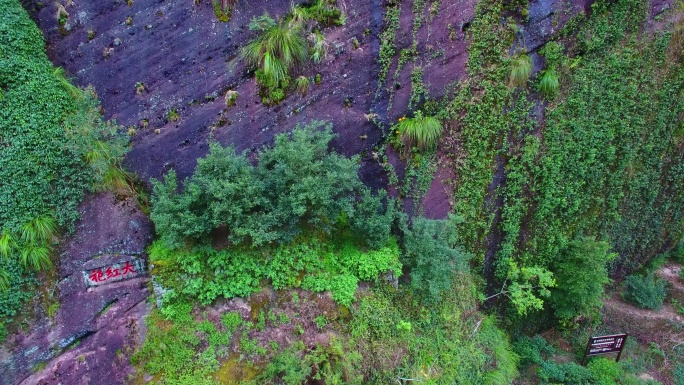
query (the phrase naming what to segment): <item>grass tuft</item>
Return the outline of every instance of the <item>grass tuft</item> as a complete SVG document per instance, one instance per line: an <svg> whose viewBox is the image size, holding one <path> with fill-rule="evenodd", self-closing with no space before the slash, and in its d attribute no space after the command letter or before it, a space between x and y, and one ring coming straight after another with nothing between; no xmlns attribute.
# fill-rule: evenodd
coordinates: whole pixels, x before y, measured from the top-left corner
<svg viewBox="0 0 684 385"><path fill-rule="evenodd" d="M273 24L264 31L260 36L245 47L242 52L242 56L252 65L259 66L262 70L268 81L277 84L286 79L291 68L297 64L305 61L307 54L307 47L305 39L303 38L299 28L285 24L281 23L277 24Z"/></svg>
<svg viewBox="0 0 684 385"><path fill-rule="evenodd" d="M298 91L302 93L304 95L307 93L310 83L311 82L309 78L305 76L299 76L295 81L295 85Z"/></svg>
<svg viewBox="0 0 684 385"><path fill-rule="evenodd" d="M52 267L52 262L50 258L50 249L47 243L38 244L31 242L23 247L20 255L21 261L25 267L29 267L29 266L35 270L47 270Z"/></svg>
<svg viewBox="0 0 684 385"><path fill-rule="evenodd" d="M0 238L0 256L7 258L10 256L11 252L15 249L17 245L16 241L14 237L8 230L4 230Z"/></svg>
<svg viewBox="0 0 684 385"><path fill-rule="evenodd" d="M21 237L22 241L31 243L38 242L47 242L54 236L57 230L57 225L55 219L52 217L44 216L42 217L38 217L23 225L21 229Z"/></svg>
<svg viewBox="0 0 684 385"><path fill-rule="evenodd" d="M557 73L554 69L547 69L542 76L538 86L538 90L542 93L542 95L548 99L552 98L558 93L560 85L559 82L559 77Z"/></svg>
<svg viewBox="0 0 684 385"><path fill-rule="evenodd" d="M509 84L513 87L517 87L524 86L530 78L532 71L532 64L529 56L524 54L516 56L512 59L511 64L512 64Z"/></svg>
<svg viewBox="0 0 684 385"><path fill-rule="evenodd" d="M407 147L417 147L422 150L435 146L442 133L443 128L441 123L437 118L430 116L423 116L421 111L417 111L413 118L405 118L400 120L396 127L404 142Z"/></svg>

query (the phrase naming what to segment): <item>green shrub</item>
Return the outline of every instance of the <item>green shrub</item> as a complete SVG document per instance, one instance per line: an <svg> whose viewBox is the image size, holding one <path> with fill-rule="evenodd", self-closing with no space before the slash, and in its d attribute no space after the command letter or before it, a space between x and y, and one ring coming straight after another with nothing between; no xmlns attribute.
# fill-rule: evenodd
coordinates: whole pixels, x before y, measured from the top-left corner
<svg viewBox="0 0 684 385"><path fill-rule="evenodd" d="M244 243L255 246L289 243L305 229L330 233L340 225L341 214L369 222L361 227L354 218L354 228L360 231L376 229L373 233L357 235L375 246L387 241L390 216L383 216L381 204L362 184L357 173L357 159L348 159L327 150L333 136L330 124L314 122L307 126L294 129L291 135L281 134L276 137L274 146L261 151L257 167L252 166L246 156L236 154L232 148L223 148L213 143L206 158L198 160L194 175L185 181L183 192L177 193L178 183L173 170L166 175L163 182L154 181L151 215L159 235L170 247L177 248L189 244L206 244L209 234L224 224L228 229L227 240L235 244ZM368 199L367 204L357 200L358 194Z"/></svg>
<svg viewBox="0 0 684 385"><path fill-rule="evenodd" d="M309 38L311 42L310 55L311 60L318 65L326 57L327 53L327 43L324 35L317 31L311 34Z"/></svg>
<svg viewBox="0 0 684 385"><path fill-rule="evenodd" d="M607 359L599 356L598 358L592 359L587 366L592 375L592 384L599 385L617 385L616 380L620 379L624 374L619 364L613 360Z"/></svg>
<svg viewBox="0 0 684 385"><path fill-rule="evenodd" d="M538 372L539 378L547 383L555 383L567 385L587 385L591 384L592 374L589 369L572 362L560 364L552 361L545 361L541 363Z"/></svg>
<svg viewBox="0 0 684 385"><path fill-rule="evenodd" d="M400 286L398 291L391 289L369 291L352 310L352 318L348 327L352 345L357 347L363 358L361 362L365 384L391 384L399 377L421 379L423 383L444 384L512 384L517 375L517 356L512 351L506 335L496 326L494 317L484 317L475 311L475 292L468 274L460 273L453 276L452 290L443 293L441 300L428 307L423 306L407 288Z"/></svg>
<svg viewBox="0 0 684 385"><path fill-rule="evenodd" d="M684 385L684 364L677 362L674 366L674 367L672 371L672 376L674 380L675 385Z"/></svg>
<svg viewBox="0 0 684 385"><path fill-rule="evenodd" d="M193 307L187 303L162 310L175 310L174 316L165 318L160 310L153 310L146 320L147 330L145 340L139 350L132 355L131 362L138 367L140 374L147 373L154 375L165 383L174 384L201 385L216 385L216 381L210 379L210 375L217 371L220 366L218 359L219 351L227 352L232 332L220 332L214 324L207 320L196 321L191 313Z"/></svg>
<svg viewBox="0 0 684 385"><path fill-rule="evenodd" d="M420 292L426 294L428 298L435 301L439 299L442 292L449 290L454 272L462 272L467 270L467 263L472 257L462 246L458 245L457 231L455 225L457 219L445 220L430 220L417 216L413 221L412 229L406 229L403 241L404 248L403 261L411 270L411 287Z"/></svg>
<svg viewBox="0 0 684 385"><path fill-rule="evenodd" d="M295 86L299 92L303 94L304 96L307 92L310 84L310 80L308 77L304 76L299 76L295 81Z"/></svg>
<svg viewBox="0 0 684 385"><path fill-rule="evenodd" d="M266 368L255 380L255 384L268 384L299 385L303 384L312 372L312 368L309 362L304 359L304 344L299 340L277 355L267 364Z"/></svg>
<svg viewBox="0 0 684 385"><path fill-rule="evenodd" d="M603 305L602 298L604 291L604 286L610 282L606 265L615 258L616 254L609 253L610 245L606 242L597 242L590 238L582 238L571 242L563 249L554 263L554 276L556 280L556 287L552 288L549 301L557 318L563 322L574 323L578 317L593 318L597 316L599 311Z"/></svg>
<svg viewBox="0 0 684 385"><path fill-rule="evenodd" d="M540 51L541 55L546 58L547 63L547 67L552 68L556 68L561 64L565 57L563 52L565 49L564 45L555 41L551 41L546 43Z"/></svg>
<svg viewBox="0 0 684 385"><path fill-rule="evenodd" d="M652 274L644 276L632 275L627 277L624 283L623 296L625 300L641 308L655 310L660 310L666 297L666 282Z"/></svg>
<svg viewBox="0 0 684 385"><path fill-rule="evenodd" d="M537 335L531 338L526 336L524 336L518 339L513 345L514 352L519 355L522 365L541 364L545 359L553 354L555 350L544 338L539 335Z"/></svg>
<svg viewBox="0 0 684 385"><path fill-rule="evenodd" d="M213 0L213 7L214 13L217 19L222 22L227 22L231 19L232 12L234 5L237 0Z"/></svg>

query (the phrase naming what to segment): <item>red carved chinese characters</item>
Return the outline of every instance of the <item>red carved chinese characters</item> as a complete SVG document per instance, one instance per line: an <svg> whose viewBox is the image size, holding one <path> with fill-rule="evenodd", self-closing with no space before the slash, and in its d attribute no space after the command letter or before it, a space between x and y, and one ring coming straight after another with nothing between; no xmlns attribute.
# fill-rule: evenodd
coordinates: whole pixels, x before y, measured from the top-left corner
<svg viewBox="0 0 684 385"><path fill-rule="evenodd" d="M101 282L107 279L105 277L104 279L103 273L101 269L96 269L98 270L92 270L89 278L93 281L96 282Z"/></svg>
<svg viewBox="0 0 684 385"><path fill-rule="evenodd" d="M120 275L119 270L120 269L112 269L112 267L108 267L105 272L106 276L107 279L119 276Z"/></svg>
<svg viewBox="0 0 684 385"><path fill-rule="evenodd" d="M125 264L124 268L123 266L122 274L124 275L130 272L131 273L135 274L135 271L129 261L128 260Z"/></svg>
<svg viewBox="0 0 684 385"><path fill-rule="evenodd" d="M128 278L132 278L136 276L140 273L139 269L144 269L144 267L135 261L127 261L125 262L117 263L86 271L84 273L86 279L90 285L98 285L107 282L117 281Z"/></svg>

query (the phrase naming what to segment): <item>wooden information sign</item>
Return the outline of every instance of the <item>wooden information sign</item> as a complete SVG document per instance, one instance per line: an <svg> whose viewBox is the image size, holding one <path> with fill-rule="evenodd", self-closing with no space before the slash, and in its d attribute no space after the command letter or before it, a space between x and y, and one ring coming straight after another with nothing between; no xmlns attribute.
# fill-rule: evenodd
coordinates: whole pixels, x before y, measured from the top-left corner
<svg viewBox="0 0 684 385"><path fill-rule="evenodd" d="M582 364L585 365L587 357L591 356L608 354L617 352L616 362L619 361L622 350L628 334L618 334L612 335L594 337L590 337Z"/></svg>

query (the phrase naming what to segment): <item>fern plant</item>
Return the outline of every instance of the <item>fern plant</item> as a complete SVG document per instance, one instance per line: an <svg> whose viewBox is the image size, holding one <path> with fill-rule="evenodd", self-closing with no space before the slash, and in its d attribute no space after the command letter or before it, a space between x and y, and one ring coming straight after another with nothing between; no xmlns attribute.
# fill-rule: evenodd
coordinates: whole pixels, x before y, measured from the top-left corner
<svg viewBox="0 0 684 385"><path fill-rule="evenodd" d="M512 59L511 63L511 67L510 80L509 82L510 86L515 87L524 86L527 82L532 72L532 64L529 55L522 54L517 56Z"/></svg>
<svg viewBox="0 0 684 385"><path fill-rule="evenodd" d="M407 147L417 147L422 150L435 146L442 133L443 129L441 122L437 118L430 116L423 116L422 111L416 111L414 118L402 118L395 127Z"/></svg>
<svg viewBox="0 0 684 385"><path fill-rule="evenodd" d="M548 99L552 98L558 93L560 84L559 83L559 77L557 73L554 68L550 68L546 70L542 76L538 86L538 90L542 93L542 95Z"/></svg>

